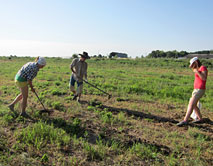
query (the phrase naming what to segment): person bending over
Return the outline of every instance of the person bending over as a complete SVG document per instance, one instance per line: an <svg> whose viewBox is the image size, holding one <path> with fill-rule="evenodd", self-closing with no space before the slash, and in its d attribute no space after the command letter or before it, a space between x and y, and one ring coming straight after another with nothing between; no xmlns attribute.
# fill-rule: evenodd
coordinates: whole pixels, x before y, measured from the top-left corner
<svg viewBox="0 0 213 166"><path fill-rule="evenodd" d="M36 76L39 70L39 69L43 68L46 64L46 60L42 57L37 57L39 58L36 58L35 62L28 62L27 64L23 65L21 69L18 72L15 77L15 83L18 87L19 88L21 93L16 97L12 103L8 105L9 109L12 111L14 111L14 107L16 103L22 100L21 105L21 111L20 115L24 117L26 117L28 116L26 112L27 103L28 93L28 86L30 86L32 92L35 92L35 90L33 86L32 81Z"/></svg>

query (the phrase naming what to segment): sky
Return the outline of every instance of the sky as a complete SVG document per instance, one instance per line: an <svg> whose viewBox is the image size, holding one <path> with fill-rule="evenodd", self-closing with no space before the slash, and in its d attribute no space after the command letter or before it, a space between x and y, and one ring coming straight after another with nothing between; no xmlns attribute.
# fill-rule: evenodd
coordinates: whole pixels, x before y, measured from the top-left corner
<svg viewBox="0 0 213 166"><path fill-rule="evenodd" d="M8 56L12 55L21 56L45 56L68 57L75 53L77 54L86 51L92 56L100 54L107 55L111 52L118 52L127 53L129 57L137 57L145 56L154 50L159 50L168 51L173 50L190 52L204 50L213 50L213 0L0 0L0 56Z"/></svg>

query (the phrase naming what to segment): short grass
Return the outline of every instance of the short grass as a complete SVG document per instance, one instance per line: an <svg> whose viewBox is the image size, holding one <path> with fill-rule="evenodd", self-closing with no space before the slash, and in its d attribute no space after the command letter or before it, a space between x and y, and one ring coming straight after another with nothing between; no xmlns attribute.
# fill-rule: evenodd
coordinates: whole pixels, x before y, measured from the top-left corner
<svg viewBox="0 0 213 166"><path fill-rule="evenodd" d="M44 69L40 70L37 76L33 82L39 97L47 108L54 112L49 115L46 113L40 114L39 110L43 109L35 95L29 91L29 97L27 111L31 118L26 119L18 116L20 109L20 104L16 105L15 109L15 113L10 112L7 106L15 97L19 93L19 89L14 85L14 77L17 72L26 62L33 61L33 58L14 58L0 57L0 110L0 165L97 165L200 165L213 165L212 155L213 157L213 104L211 101L213 97L213 86L212 82L213 60L202 60L203 64L207 66L209 71L206 94L201 100L203 117L207 119L206 123L200 124L191 124L185 127L179 128L175 124L183 119L190 96L193 89L193 82L194 78L193 73L188 67L188 60L166 59L149 59L145 58L132 60L130 59L94 59L88 60L88 76L89 82L97 86L107 92L113 95L109 101L106 95L84 83L84 91L81 104L72 100L73 95L69 92L69 82L71 72L69 68L72 59L51 58L47 58L47 65Z"/></svg>

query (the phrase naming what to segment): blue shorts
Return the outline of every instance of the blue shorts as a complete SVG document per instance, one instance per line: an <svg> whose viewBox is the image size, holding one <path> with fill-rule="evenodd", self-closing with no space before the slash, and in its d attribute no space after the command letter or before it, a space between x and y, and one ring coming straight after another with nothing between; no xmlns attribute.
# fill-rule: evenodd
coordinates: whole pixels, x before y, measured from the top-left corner
<svg viewBox="0 0 213 166"><path fill-rule="evenodd" d="M75 82L77 82L77 87L78 87L83 84L83 82L79 82L75 80L73 75L71 75L70 81L70 85L73 86L75 85Z"/></svg>

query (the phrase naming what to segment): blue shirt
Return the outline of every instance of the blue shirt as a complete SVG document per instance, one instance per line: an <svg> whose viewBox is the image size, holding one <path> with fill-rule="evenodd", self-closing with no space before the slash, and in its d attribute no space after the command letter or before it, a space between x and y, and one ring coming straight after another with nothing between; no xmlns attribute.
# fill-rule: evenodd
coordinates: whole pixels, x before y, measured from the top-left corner
<svg viewBox="0 0 213 166"><path fill-rule="evenodd" d="M22 78L28 80L26 81L30 80L32 81L36 76L39 70L39 68L36 62L29 62L23 66L22 67L18 72L17 75Z"/></svg>

